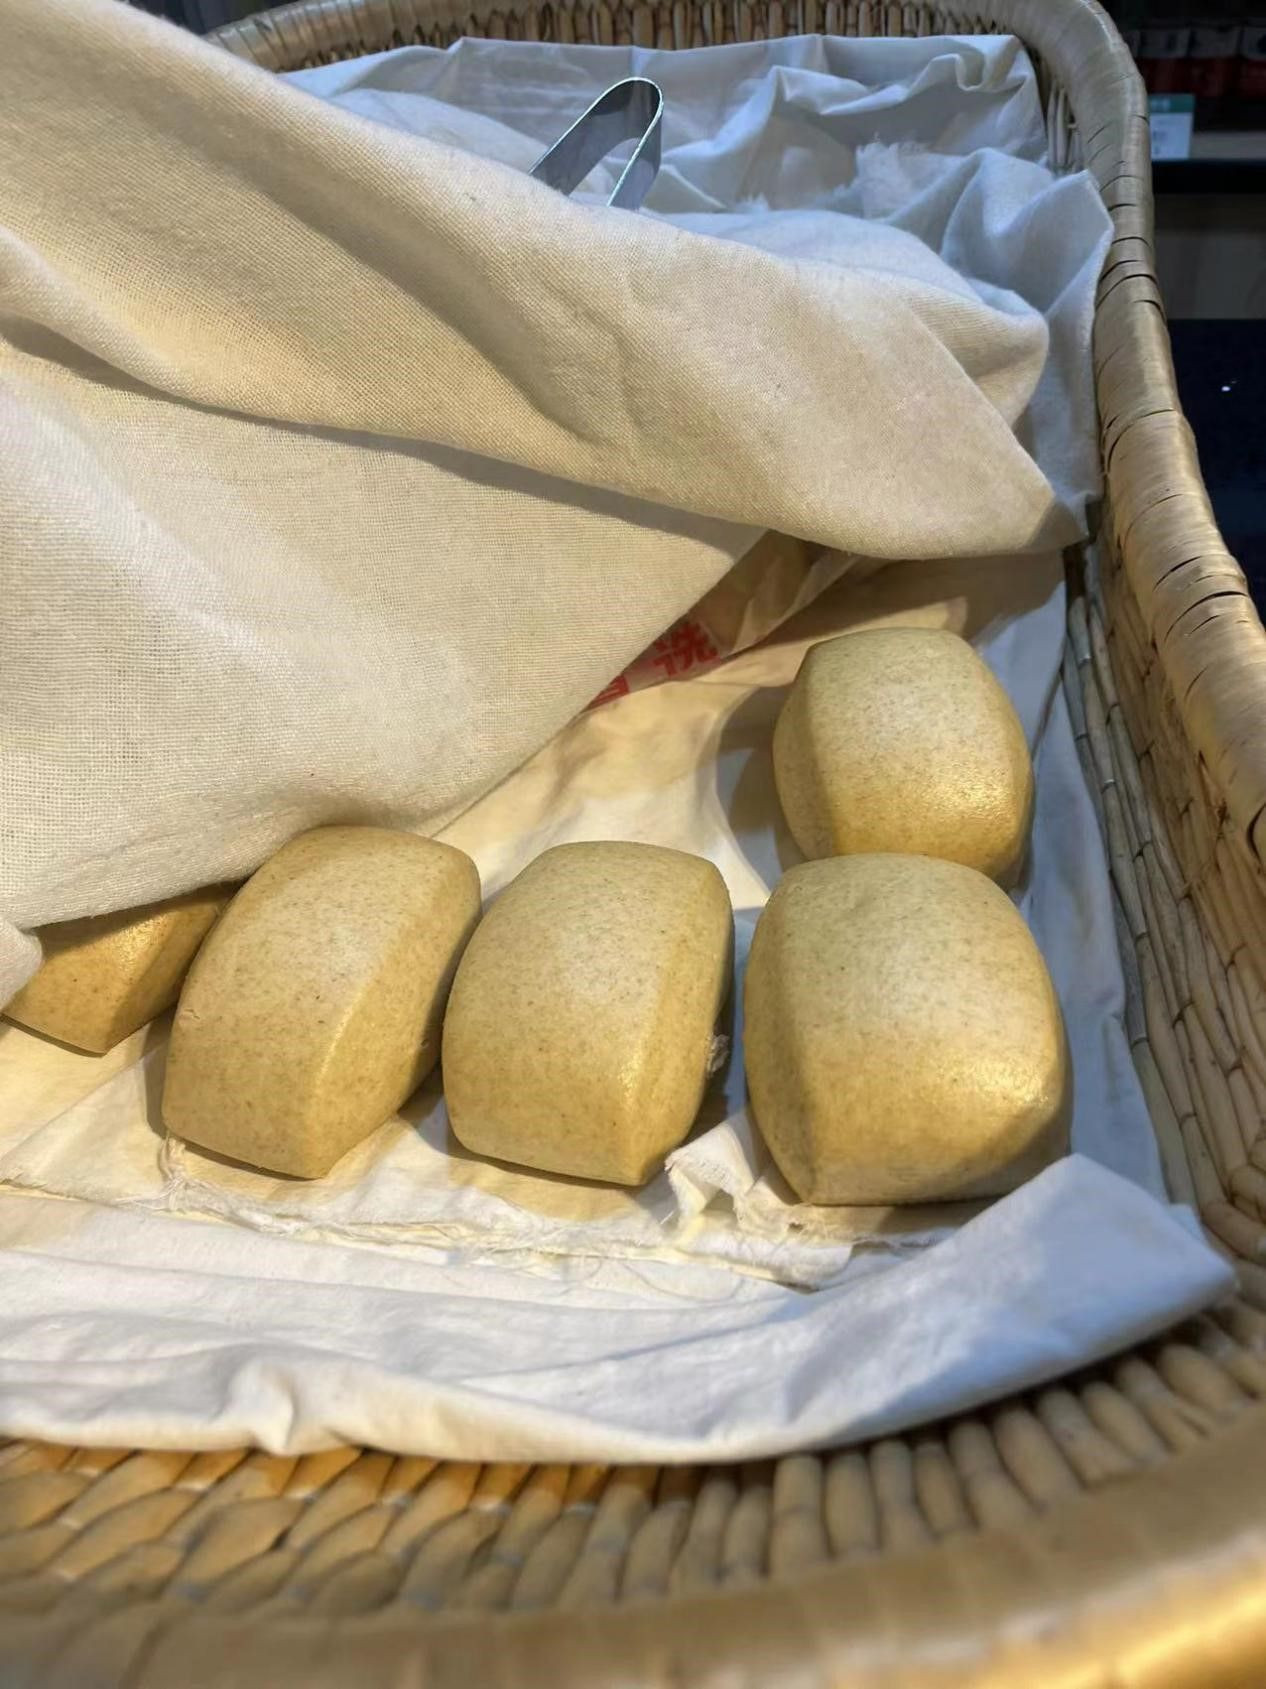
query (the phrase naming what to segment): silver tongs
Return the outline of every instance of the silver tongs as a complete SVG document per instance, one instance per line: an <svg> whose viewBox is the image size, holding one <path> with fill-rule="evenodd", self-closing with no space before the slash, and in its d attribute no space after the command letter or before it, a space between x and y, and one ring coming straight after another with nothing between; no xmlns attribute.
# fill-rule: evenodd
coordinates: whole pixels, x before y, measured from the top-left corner
<svg viewBox="0 0 1266 1689"><path fill-rule="evenodd" d="M661 124L664 102L661 89L649 79L633 77L618 82L605 91L538 160L530 173L533 178L569 196L599 162L621 144L635 138L638 142L607 202L610 206L638 211L658 172L661 156Z"/></svg>

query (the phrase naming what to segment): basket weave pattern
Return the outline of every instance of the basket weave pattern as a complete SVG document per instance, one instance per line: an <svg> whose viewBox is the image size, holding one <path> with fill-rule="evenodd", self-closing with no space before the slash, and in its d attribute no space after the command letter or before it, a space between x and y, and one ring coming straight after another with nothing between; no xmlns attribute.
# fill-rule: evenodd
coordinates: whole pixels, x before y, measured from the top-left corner
<svg viewBox="0 0 1266 1689"><path fill-rule="evenodd" d="M621 1684L1025 1684L1266 1685L1266 950L1260 821L1266 801L1266 635L1209 511L1192 437L1178 406L1154 264L1146 99L1127 51L1093 0L986 0L966 9L857 0L674 0L654 5L529 5L475 15L447 0L305 0L219 31L222 46L275 71L416 43L444 47L463 35L672 48L817 32L850 35L1014 31L1037 56L1054 165L1092 171L1116 225L1097 300L1094 357L1107 485L1095 569L1072 558L1064 689L1110 859L1127 989L1126 1028L1174 1199L1191 1203L1241 1271L1240 1299L1109 1365L967 1418L852 1450L739 1467L478 1466L349 1449L294 1460L241 1450L198 1454L0 1445L0 1669L13 1658L40 1681L188 1685L203 1682Z"/></svg>

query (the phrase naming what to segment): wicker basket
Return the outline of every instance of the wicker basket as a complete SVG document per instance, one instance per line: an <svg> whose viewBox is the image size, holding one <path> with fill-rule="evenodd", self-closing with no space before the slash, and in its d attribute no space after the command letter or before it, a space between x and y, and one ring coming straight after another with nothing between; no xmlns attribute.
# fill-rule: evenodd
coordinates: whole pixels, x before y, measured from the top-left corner
<svg viewBox="0 0 1266 1689"><path fill-rule="evenodd" d="M475 16L425 0L309 0L219 31L223 47L277 71L414 42L445 46L462 34L675 48L812 31L846 34L1011 30L1039 57L1054 163L1091 169L1116 230L1099 291L1094 348L1107 492L1100 537L1101 575L1087 586L1074 559L1064 686L1112 862L1128 991L1128 1031L1174 1197L1196 1205L1212 1238L1240 1263L1241 1295L1233 1304L1109 1365L967 1418L861 1448L739 1468L480 1467L350 1449L295 1460L239 1450L196 1455L0 1444L0 1682L142 1685L220 1683L543 1685L1005 1685L1266 1686L1266 909L1260 858L1266 801L1266 636L1212 519L1189 430L1179 410L1153 261L1146 98L1125 47L1093 0L979 0L968 9L831 0L662 0L657 4L554 4Z"/></svg>

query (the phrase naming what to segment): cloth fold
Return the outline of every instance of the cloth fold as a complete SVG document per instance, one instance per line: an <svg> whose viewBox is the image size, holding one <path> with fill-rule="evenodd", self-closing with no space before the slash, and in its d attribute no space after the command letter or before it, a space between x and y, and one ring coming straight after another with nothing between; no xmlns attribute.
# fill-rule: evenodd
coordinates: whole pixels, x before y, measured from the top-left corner
<svg viewBox="0 0 1266 1689"><path fill-rule="evenodd" d="M664 171L644 215L560 195L525 175L536 153L638 55L498 44L493 55L415 52L280 80L114 0L4 0L0 148L0 585L0 706L13 728L0 751L6 842L0 862L0 997L15 991L35 960L13 931L242 875L304 826L359 818L433 830L521 763L712 587L768 528L873 558L1005 554L1075 539L1095 472L1085 441L1085 333L1108 220L1088 178L1056 184L1040 162L1042 127L1032 70L1014 42L913 41L877 57L879 88L854 46L793 42L648 58L667 99ZM1080 312L1062 335L1029 261L1028 216L1064 230L1073 259L1058 264ZM1079 396L1080 467L1072 474L1032 427L1052 378ZM1017 157L993 156L988 202L1013 224L1011 286L973 260L994 234L971 161L1014 141ZM888 214L905 179L918 186L928 225ZM876 151L875 130L906 136Z"/></svg>
<svg viewBox="0 0 1266 1689"><path fill-rule="evenodd" d="M297 1454L345 1442L441 1458L546 1460L734 1460L883 1435L1052 1378L1134 1342L1230 1290L1233 1273L1180 1216L1105 1170L1073 1156L924 1254L812 1297L716 1273L709 1296L696 1268L686 1299L668 1289L677 1276L617 1291L580 1282L525 1296L523 1275L429 1271L380 1253L237 1235L219 1228L0 1195L4 1329L0 1352L0 1423L8 1434L75 1443L176 1448L241 1446L242 1442Z"/></svg>

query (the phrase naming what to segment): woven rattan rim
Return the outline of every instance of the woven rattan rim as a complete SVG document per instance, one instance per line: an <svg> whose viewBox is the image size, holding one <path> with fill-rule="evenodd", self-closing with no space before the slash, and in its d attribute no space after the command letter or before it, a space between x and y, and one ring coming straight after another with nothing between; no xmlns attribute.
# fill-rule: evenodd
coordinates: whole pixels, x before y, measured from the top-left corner
<svg viewBox="0 0 1266 1689"><path fill-rule="evenodd" d="M1041 56L1053 159L1093 170L1117 228L1099 291L1094 352L1107 480L1099 578L1084 592L1074 568L1064 685L1117 888L1130 1040L1175 1198L1192 1202L1241 1270L1241 1300L1107 1366L962 1419L858 1449L737 1468L484 1467L345 1449L297 1460L239 1450L199 1454L0 1445L0 1682L170 1684L741 1684L1191 1686L1266 1684L1266 937L1266 906L1254 832L1266 799L1266 745L1255 730L1266 698L1266 637L1214 525L1177 399L1154 269L1145 97L1126 50L1093 0L985 0L966 8L824 0L667 0L657 5L526 5L474 15L456 0L309 0L219 31L221 45L274 71L468 34L674 47L813 31L849 34L1011 29Z"/></svg>
<svg viewBox="0 0 1266 1689"><path fill-rule="evenodd" d="M823 1686L1077 1685L1077 1689L1258 1689L1266 1650L1266 1316L1239 1303L1106 1370L931 1432L822 1458L802 1456L747 1469L468 1466L346 1450L295 1460L236 1451L198 1455L7 1446L0 1460L0 1679L6 1684L127 1685L129 1689L194 1689L198 1685L474 1685Z"/></svg>

